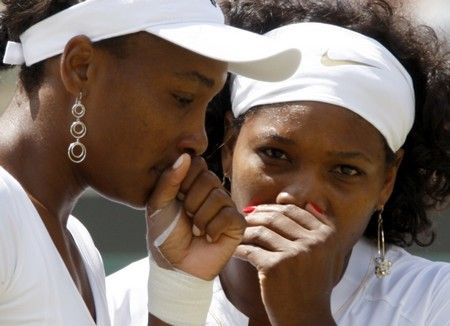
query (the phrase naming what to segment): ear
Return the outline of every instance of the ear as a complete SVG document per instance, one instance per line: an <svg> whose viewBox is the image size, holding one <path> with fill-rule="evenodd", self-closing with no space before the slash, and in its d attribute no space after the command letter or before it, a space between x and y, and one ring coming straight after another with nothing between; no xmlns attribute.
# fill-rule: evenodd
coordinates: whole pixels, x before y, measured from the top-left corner
<svg viewBox="0 0 450 326"><path fill-rule="evenodd" d="M233 126L233 115L231 111L229 111L225 114L224 125L224 143L221 149L221 156L222 162L223 174L231 178L232 172L232 165L234 148L236 137Z"/></svg>
<svg viewBox="0 0 450 326"><path fill-rule="evenodd" d="M88 83L89 70L93 61L95 50L90 39L85 36L76 36L67 43L64 51L61 57L59 69L60 69L60 75L64 86L67 91L75 96L87 88L86 84Z"/></svg>
<svg viewBox="0 0 450 326"><path fill-rule="evenodd" d="M400 150L396 152L396 158L394 162L387 167L383 187L380 196L378 208L384 206L389 199L393 191L398 171L404 155L404 150L400 148Z"/></svg>

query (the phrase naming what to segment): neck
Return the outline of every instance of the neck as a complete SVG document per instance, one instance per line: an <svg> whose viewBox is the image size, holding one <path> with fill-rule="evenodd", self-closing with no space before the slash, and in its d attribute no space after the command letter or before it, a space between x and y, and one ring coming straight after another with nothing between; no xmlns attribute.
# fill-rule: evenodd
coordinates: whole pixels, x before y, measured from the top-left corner
<svg viewBox="0 0 450 326"><path fill-rule="evenodd" d="M0 129L2 133L0 137L0 164L17 179L24 189L28 193L44 207L60 226L64 228L77 199L86 187L84 183L75 171L67 156L67 146L66 142L68 131L64 133L63 128L70 125L65 120L60 108L45 107L46 103L42 103L38 100L30 102L24 92L19 90L14 97L12 102L0 119ZM55 111L54 115L47 113Z"/></svg>

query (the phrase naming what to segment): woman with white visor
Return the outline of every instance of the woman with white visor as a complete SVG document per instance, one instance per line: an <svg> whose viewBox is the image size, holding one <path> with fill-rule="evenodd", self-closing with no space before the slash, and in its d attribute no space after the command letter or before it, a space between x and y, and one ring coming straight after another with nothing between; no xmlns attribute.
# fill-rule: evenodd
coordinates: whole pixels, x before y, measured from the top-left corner
<svg viewBox="0 0 450 326"><path fill-rule="evenodd" d="M241 240L245 222L219 181L198 156L206 149L207 141L204 129L204 120L207 103L224 86L227 70L261 80L276 81L290 76L299 64L299 51L262 36L225 26L223 15L214 0L97 0L75 1L38 0L30 1L4 1L0 21L0 46L4 69L18 65L20 80L14 97L0 120L0 325L109 325L102 261L88 233L71 212L78 198L88 186L108 198L136 208L147 208L153 231L163 230L167 221L156 217L159 208L188 205L191 210L202 209L202 213L185 220L175 252L181 255L175 272L161 269L160 274L150 278L153 299L165 308L150 312L161 320L167 314L194 324L204 320L211 295L211 279L216 276ZM165 304L172 290L189 305L179 306ZM202 235L194 224L203 224ZM171 290L157 291L167 285ZM193 311L189 318L185 310Z"/></svg>
<svg viewBox="0 0 450 326"><path fill-rule="evenodd" d="M449 195L450 159L449 54L429 28L415 27L384 1L317 1L299 0L252 2L228 1L228 19L232 25L263 33L297 47L303 53L300 67L293 77L279 83L266 83L239 76L231 79L231 96L225 92L212 104L211 117L208 123L211 150L205 154L212 166L222 166L223 173L216 170L229 181L232 198L238 208L246 213L247 228L242 243L217 280L208 318L209 325L448 325L450 318L450 266L446 263L431 262L409 254L402 248L414 242L428 244L432 242L429 210L444 204ZM115 290L114 306L133 317L147 294L141 289L147 278L148 264L143 260L108 278L107 283ZM133 289L119 288L130 277L135 285ZM143 304L141 316L147 311ZM221 126L225 120L225 135Z"/></svg>

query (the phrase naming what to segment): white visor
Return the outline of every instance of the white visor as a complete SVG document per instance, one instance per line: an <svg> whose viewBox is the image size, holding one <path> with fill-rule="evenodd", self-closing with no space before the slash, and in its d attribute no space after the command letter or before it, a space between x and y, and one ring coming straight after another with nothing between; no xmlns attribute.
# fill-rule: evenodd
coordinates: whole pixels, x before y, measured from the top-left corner
<svg viewBox="0 0 450 326"><path fill-rule="evenodd" d="M68 41L78 35L85 35L93 42L142 31L146 31L170 42L203 56L228 63L231 72L255 79L269 81L280 81L292 75L300 63L300 54L297 49L287 46L282 42L246 31L225 25L223 15L214 0L86 0L37 23L25 31L20 37L20 43L8 42L3 60L4 64L20 65L25 64L29 66L62 53Z"/></svg>
<svg viewBox="0 0 450 326"><path fill-rule="evenodd" d="M406 70L394 56L383 46L375 40L358 33L337 26L319 23L300 23L281 27L265 35L296 46L302 53L301 63L296 73L290 78L281 82L273 83L261 82L238 76L234 80L232 86L232 101L234 116L239 116L256 106L268 104L302 101L316 101L336 105L351 110L373 125L383 135L392 151L396 152L404 143L414 121L415 109L415 96L412 79Z"/></svg>

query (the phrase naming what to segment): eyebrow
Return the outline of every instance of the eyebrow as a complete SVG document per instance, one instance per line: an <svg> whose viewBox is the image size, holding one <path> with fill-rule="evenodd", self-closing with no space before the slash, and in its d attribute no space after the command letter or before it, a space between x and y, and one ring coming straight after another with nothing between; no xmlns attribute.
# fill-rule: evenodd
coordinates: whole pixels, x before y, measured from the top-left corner
<svg viewBox="0 0 450 326"><path fill-rule="evenodd" d="M188 72L182 73L177 73L175 74L178 78L195 82L197 82L208 88L212 88L215 84L215 81L196 71L192 71Z"/></svg>
<svg viewBox="0 0 450 326"><path fill-rule="evenodd" d="M354 151L328 151L327 153L328 155L338 157L342 159L361 159L367 162L372 163L374 162L367 155L362 152ZM287 145L296 145L296 143L293 139L286 138L275 133L267 132L263 137L269 138L273 141Z"/></svg>
<svg viewBox="0 0 450 326"><path fill-rule="evenodd" d="M280 135L268 132L262 137L268 138L273 141L287 145L295 145L296 143L294 140L280 136Z"/></svg>
<svg viewBox="0 0 450 326"><path fill-rule="evenodd" d="M366 161L370 163L373 163L371 159L365 154L361 152L352 152L334 151L328 151L327 155L335 156L344 159L361 159Z"/></svg>

